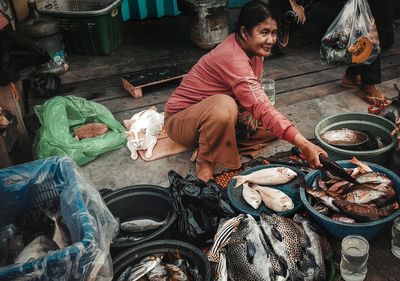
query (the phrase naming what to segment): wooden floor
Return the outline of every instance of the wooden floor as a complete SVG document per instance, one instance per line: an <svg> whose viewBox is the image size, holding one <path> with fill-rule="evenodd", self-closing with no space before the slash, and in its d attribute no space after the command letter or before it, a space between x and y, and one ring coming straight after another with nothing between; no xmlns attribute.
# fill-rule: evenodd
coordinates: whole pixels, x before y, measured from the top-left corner
<svg viewBox="0 0 400 281"><path fill-rule="evenodd" d="M195 47L190 41L186 16L141 21L126 23L124 27L124 43L110 55L103 57L81 56L70 56L68 60L71 68L62 78L63 82L59 94L80 96L105 105L119 121L128 119L135 113L154 104L160 111L177 84L169 83L144 89L143 98L133 99L122 87L121 78L124 74L174 64L193 64L206 52ZM339 82L344 73L345 67L322 65L319 60L319 43L321 36L332 18L322 17L326 22L316 22L316 17L311 16L305 26L296 30L291 39L291 50L286 56L272 56L265 61L266 74L277 81L277 108L285 113L295 124L300 126L305 137L313 137L313 126L322 116L339 111L353 102L353 108L362 108L366 112L366 105L349 92L343 92ZM148 183L165 183L165 179L157 179L151 167L158 164L137 163L134 167L126 166L132 171L126 171L124 167L114 167L130 162L126 149L113 153L126 158L122 163L109 155L102 157L85 167L98 187L118 188L129 183L138 183L136 175L126 180L130 173L134 174L136 169L140 170L142 178L146 177ZM379 239L371 243L367 280L400 280L400 260L395 258L390 252L390 235L388 233ZM400 78L400 27L396 31L396 42L391 48L382 53L382 81L391 81L380 86L389 96L394 94L391 80ZM173 157L159 163L157 169L166 174L160 165L174 166L177 170L189 167L188 158ZM340 259L340 242L334 242L337 263ZM31 106L43 103L43 99L31 98ZM103 161L104 170L100 169L99 161ZM280 148L283 142L277 142L275 146ZM111 163L110 159L117 161ZM328 8L319 7L323 10Z"/></svg>

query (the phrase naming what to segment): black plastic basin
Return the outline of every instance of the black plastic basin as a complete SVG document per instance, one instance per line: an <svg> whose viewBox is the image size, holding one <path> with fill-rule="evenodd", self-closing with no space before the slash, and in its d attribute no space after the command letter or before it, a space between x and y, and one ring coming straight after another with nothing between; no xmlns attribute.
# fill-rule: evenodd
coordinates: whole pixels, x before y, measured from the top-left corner
<svg viewBox="0 0 400 281"><path fill-rule="evenodd" d="M192 267L196 266L198 269L203 281L207 281L211 280L211 266L204 253L194 246L185 242L174 240L158 240L144 243L128 249L113 259L114 279L112 280L117 280L121 273L130 265L134 265L147 256L158 253L176 253L177 249L180 254L190 265Z"/></svg>
<svg viewBox="0 0 400 281"><path fill-rule="evenodd" d="M168 189L162 187L151 185L136 185L119 189L110 193L106 194L103 198L111 213L122 222L135 219L151 219L157 221L162 221L167 220L167 224L166 224L150 233L138 241L120 242L115 242L111 244L111 254L114 256L126 249L137 244L152 240L168 238L171 239L176 238L171 227L176 221L177 215L172 202L169 197Z"/></svg>

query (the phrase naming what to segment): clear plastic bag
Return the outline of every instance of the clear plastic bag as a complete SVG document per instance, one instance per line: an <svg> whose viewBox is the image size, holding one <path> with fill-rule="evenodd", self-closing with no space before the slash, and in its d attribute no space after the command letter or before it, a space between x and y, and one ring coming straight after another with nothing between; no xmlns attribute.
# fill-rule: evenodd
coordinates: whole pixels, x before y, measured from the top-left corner
<svg viewBox="0 0 400 281"><path fill-rule="evenodd" d="M321 61L327 64L342 64L346 65L361 64L371 64L380 53L380 45L376 25L369 6L366 0L349 0L344 6L342 10L328 29L321 42L320 55Z"/></svg>

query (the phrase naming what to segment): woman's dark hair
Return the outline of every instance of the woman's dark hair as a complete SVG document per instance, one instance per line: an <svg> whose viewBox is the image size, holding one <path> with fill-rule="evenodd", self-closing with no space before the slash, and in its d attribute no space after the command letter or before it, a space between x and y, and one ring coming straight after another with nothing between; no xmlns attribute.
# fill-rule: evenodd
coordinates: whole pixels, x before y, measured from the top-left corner
<svg viewBox="0 0 400 281"><path fill-rule="evenodd" d="M239 15L235 32L241 37L240 28L242 26L244 26L248 33L251 33L253 28L266 19L269 18L276 20L276 18L273 14L269 6L264 1L257 0L246 3L242 8Z"/></svg>

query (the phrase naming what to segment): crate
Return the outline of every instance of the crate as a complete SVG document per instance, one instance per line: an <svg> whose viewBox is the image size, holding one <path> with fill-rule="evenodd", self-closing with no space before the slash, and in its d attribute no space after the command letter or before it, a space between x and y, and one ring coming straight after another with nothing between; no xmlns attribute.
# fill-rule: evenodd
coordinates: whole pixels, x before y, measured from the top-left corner
<svg viewBox="0 0 400 281"><path fill-rule="evenodd" d="M231 8L236 8L241 7L247 3L251 1L252 0L228 0L228 7Z"/></svg>
<svg viewBox="0 0 400 281"><path fill-rule="evenodd" d="M57 12L40 10L43 13L53 17L58 21L67 53L86 55L104 55L108 54L122 43L122 21L121 0L117 0L101 10L91 11L61 11ZM97 1L84 1L80 0L80 8L86 8L90 9L96 6ZM75 5L72 0L69 5ZM78 6L74 6L76 9Z"/></svg>

